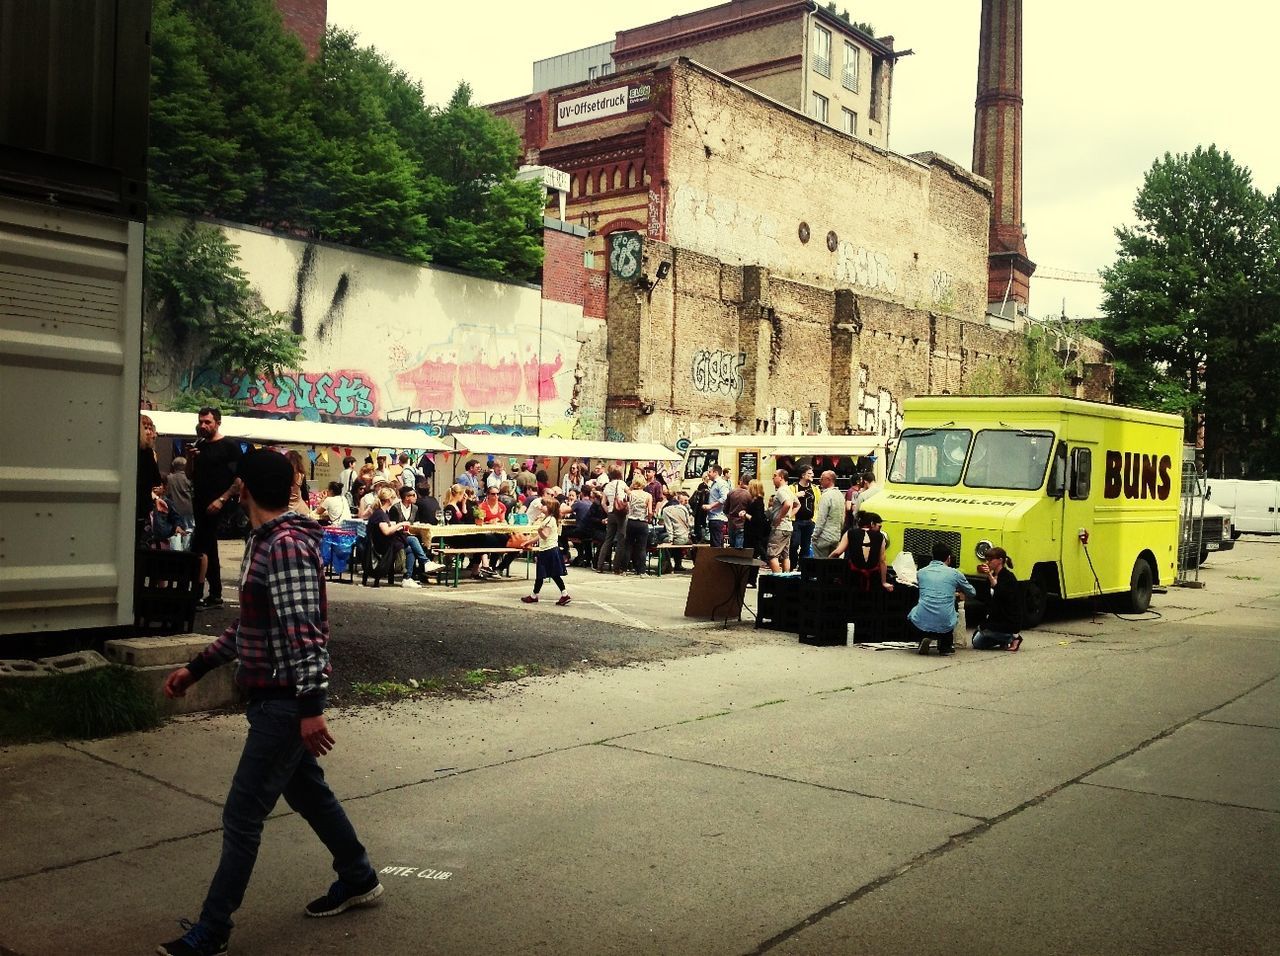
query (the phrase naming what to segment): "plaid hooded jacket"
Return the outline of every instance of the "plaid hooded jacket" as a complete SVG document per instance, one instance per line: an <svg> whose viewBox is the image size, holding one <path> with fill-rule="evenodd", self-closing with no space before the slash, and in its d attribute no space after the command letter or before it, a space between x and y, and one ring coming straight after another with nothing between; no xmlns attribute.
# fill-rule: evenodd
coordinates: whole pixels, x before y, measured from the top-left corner
<svg viewBox="0 0 1280 956"><path fill-rule="evenodd" d="M240 618L186 666L197 680L216 667L238 658L235 680L253 698L297 698L301 716L318 716L325 707L329 674L327 604L320 552L323 531L316 521L289 511L255 529L250 536L240 571Z"/></svg>

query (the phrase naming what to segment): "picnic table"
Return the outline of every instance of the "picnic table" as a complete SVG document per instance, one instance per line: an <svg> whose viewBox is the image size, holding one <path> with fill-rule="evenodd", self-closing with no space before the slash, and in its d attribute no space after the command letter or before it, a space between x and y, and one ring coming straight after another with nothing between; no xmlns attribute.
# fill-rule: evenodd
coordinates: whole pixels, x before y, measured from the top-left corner
<svg viewBox="0 0 1280 956"><path fill-rule="evenodd" d="M503 535L535 533L539 527L537 523L519 525L504 522L484 525L469 524L435 525L424 523L412 523L408 530L422 541L425 549L430 550L434 545L443 563L451 566L452 587L458 587L460 578L460 557L467 555L513 553L520 553L522 549L504 547L484 547L450 548L447 539L489 534ZM526 578L529 574L530 552L526 552Z"/></svg>

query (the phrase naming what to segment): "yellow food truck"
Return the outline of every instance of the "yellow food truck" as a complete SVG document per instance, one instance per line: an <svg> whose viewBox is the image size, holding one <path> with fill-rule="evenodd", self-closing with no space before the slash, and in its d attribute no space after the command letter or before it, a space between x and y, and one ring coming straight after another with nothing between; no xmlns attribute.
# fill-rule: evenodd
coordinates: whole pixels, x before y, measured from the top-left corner
<svg viewBox="0 0 1280 956"><path fill-rule="evenodd" d="M1056 397L942 397L910 398L903 403L903 428L891 461L885 489L874 501L892 543L924 563L939 539L951 548L958 566L985 595L986 578L976 572L990 546L1006 548L1023 588L1026 627L1040 623L1048 597L1075 598L1096 594L1121 595L1123 606L1132 613L1147 610L1154 585L1174 580L1178 553L1183 421L1177 416L1106 404Z"/></svg>
<svg viewBox="0 0 1280 956"><path fill-rule="evenodd" d="M691 443L686 455L681 486L690 493L696 489L703 473L713 465L719 465L734 483L742 476L762 479L767 500L773 495L772 475L779 468L788 469L791 483L797 482L800 468L806 466L814 467L815 479L826 469L836 473L836 485L841 491L848 490L856 476L872 472L878 482L883 482L886 456L886 438L870 435L839 436L833 435L793 436L759 435L716 435L697 439Z"/></svg>

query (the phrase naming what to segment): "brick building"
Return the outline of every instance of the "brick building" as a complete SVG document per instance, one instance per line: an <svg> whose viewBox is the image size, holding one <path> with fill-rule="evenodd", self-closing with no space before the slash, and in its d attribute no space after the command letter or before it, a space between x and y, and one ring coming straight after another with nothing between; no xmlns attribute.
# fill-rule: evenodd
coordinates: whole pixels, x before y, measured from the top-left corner
<svg viewBox="0 0 1280 956"><path fill-rule="evenodd" d="M678 58L495 105L523 138L526 160L569 174L566 220L587 227L583 305L592 330L580 356L577 404L603 410L602 423L612 434L672 442L713 432L897 431L902 397L956 390L968 370L985 360L1012 361L1018 339L986 325L990 184L936 153L901 156L839 131L688 59Z"/></svg>

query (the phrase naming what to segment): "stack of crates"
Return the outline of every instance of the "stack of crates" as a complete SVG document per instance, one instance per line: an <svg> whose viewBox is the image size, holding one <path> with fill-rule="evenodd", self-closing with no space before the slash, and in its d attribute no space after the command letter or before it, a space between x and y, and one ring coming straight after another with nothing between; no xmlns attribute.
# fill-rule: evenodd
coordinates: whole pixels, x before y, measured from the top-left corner
<svg viewBox="0 0 1280 956"><path fill-rule="evenodd" d="M756 628L795 632L798 624L798 612L801 601L800 596L801 581L799 575L781 574L764 574L759 576L757 584L757 611Z"/></svg>
<svg viewBox="0 0 1280 956"><path fill-rule="evenodd" d="M896 586L893 592L888 592L874 579L872 585L866 592L851 593L851 620L854 625L854 643L876 643L890 641L906 641L910 640L907 613L918 601L918 588L904 585Z"/></svg>
<svg viewBox="0 0 1280 956"><path fill-rule="evenodd" d="M851 618L851 572L844 560L802 558L800 562L800 580L799 609L796 622L796 629L801 643L824 646L847 644L847 626Z"/></svg>

